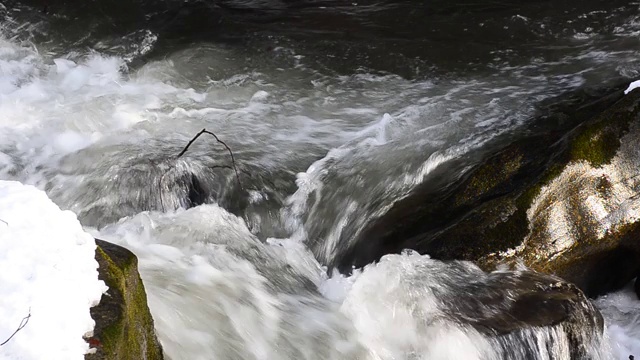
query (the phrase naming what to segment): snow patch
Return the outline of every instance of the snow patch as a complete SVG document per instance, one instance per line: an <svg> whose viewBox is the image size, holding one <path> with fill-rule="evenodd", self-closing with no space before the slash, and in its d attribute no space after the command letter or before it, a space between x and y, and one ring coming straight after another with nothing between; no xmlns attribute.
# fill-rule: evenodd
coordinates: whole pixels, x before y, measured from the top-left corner
<svg viewBox="0 0 640 360"><path fill-rule="evenodd" d="M625 91L625 95L632 91L633 90L640 87L640 80L639 80L632 82Z"/></svg>
<svg viewBox="0 0 640 360"><path fill-rule="evenodd" d="M90 347L83 339L84 335L93 331L94 322L88 309L98 303L106 288L103 282L98 280L97 263L94 258L96 245L92 236L84 232L74 213L62 210L49 199L46 194L34 187L11 181L0 181L0 285L0 342L4 342L13 334L26 316L30 314L27 324L0 349L0 360L17 359L25 360L36 359L66 360L83 359Z"/></svg>

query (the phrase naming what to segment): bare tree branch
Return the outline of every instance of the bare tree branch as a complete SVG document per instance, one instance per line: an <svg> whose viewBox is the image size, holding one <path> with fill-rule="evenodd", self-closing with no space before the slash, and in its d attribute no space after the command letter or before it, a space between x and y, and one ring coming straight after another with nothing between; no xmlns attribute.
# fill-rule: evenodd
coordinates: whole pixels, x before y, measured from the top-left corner
<svg viewBox="0 0 640 360"><path fill-rule="evenodd" d="M184 155L189 148L200 136L204 134L208 134L214 137L218 143L222 144L226 148L229 153L231 157L232 164L236 177L237 181L242 189L242 186L239 175L235 160L234 155L230 147L223 141L218 138L216 134L205 129L203 129L193 137L183 149L176 157L179 158ZM219 166L222 167L224 166Z"/></svg>
<svg viewBox="0 0 640 360"><path fill-rule="evenodd" d="M240 180L238 167L237 169L234 155L230 147L223 141L218 138L216 134L205 129L203 129L193 137L176 157L177 160L186 153L190 147L200 136L204 134L208 134L214 137L216 141L224 146L231 156L232 166L224 165L216 165L209 167L212 169L219 168L230 169L234 170L237 182L242 190L242 184ZM159 194L160 206L163 212L166 211L163 199L163 191L162 189L164 178L173 167L174 166L170 166L170 168L162 174L158 180L158 188ZM153 161L151 161L151 165L155 165Z"/></svg>
<svg viewBox="0 0 640 360"><path fill-rule="evenodd" d="M21 321L19 326L10 337L0 344L0 346L2 346L9 342L16 334L26 326L31 316L30 309L28 315L24 317Z"/></svg>
<svg viewBox="0 0 640 360"><path fill-rule="evenodd" d="M162 208L162 212L166 212L163 202L162 192L163 194L162 183L163 179L166 174L166 172L162 174L158 181L158 190L161 208Z"/></svg>

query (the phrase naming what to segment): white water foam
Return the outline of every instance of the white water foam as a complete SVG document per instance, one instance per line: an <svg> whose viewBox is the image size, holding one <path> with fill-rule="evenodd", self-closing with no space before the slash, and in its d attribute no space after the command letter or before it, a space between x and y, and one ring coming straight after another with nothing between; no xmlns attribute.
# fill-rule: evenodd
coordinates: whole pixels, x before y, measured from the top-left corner
<svg viewBox="0 0 640 360"><path fill-rule="evenodd" d="M463 272L444 263L413 253L385 257L380 264L372 265L348 277L338 274L326 279L324 271L307 249L297 241L272 239L265 245L251 235L242 221L215 205L203 205L196 208L167 214L144 213L107 227L94 234L130 248L139 255L141 273L149 294L149 303L166 353L171 360L221 358L266 359L347 359L376 360L407 359L494 359L517 358L518 351L531 351L514 345L508 354L493 340L448 318L446 312L449 287L459 281L478 280L473 273L483 273L469 262ZM538 329L526 336L541 359L566 359L568 352L566 335L563 331ZM463 275L471 277L466 280L451 280L447 286L441 279Z"/></svg>
<svg viewBox="0 0 640 360"><path fill-rule="evenodd" d="M629 359L629 355L633 355L637 359L640 355L640 300L633 290L633 281L626 288L614 293L603 296L594 301L595 305L599 308L606 321L607 331L614 354L614 358L624 360Z"/></svg>
<svg viewBox="0 0 640 360"><path fill-rule="evenodd" d="M160 339L169 358L174 360L181 359L239 358L246 359L341 359L356 358L361 351L350 324L337 310L336 306L319 295L314 289L321 283L323 271L311 254L296 243L272 240L271 245L261 243L248 230L243 221L215 205L203 205L196 208L171 214L144 213L105 228L96 235L127 246L138 254L140 261L140 271L148 291L150 308L155 319Z"/></svg>

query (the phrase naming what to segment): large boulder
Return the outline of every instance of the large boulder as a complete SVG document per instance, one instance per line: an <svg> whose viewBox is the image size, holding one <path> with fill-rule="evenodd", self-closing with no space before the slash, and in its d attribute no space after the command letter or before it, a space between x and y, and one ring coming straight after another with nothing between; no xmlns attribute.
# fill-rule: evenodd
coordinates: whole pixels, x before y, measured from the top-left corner
<svg viewBox="0 0 640 360"><path fill-rule="evenodd" d="M570 130L541 132L510 144L478 165L463 179L445 194L431 194L421 189L396 203L387 214L376 220L360 235L353 247L340 258L335 265L344 269L352 265L360 266L377 259L384 254L410 248L440 259L461 259L473 261L486 270L505 262L522 262L532 269L555 274L576 284L592 297L618 288L635 277L640 267L640 209L637 190L640 186L640 156L635 148L639 137L640 89L625 95L620 90L597 101L583 104L572 111L554 115L550 120L572 124Z"/></svg>
<svg viewBox="0 0 640 360"><path fill-rule="evenodd" d="M558 163L546 172L546 177L527 189L521 197L526 208L527 232L519 245L511 251L488 254L478 258L479 262L489 266L510 260L523 262L532 269L555 274L576 284L592 297L623 287L640 272L640 156L637 146L640 134L640 91L635 91L617 103L611 108L575 131L568 149L568 160Z"/></svg>
<svg viewBox="0 0 640 360"><path fill-rule="evenodd" d="M93 336L87 340L94 351L84 357L88 360L163 360L162 348L156 336L153 319L148 308L146 293L137 268L137 257L128 250L120 246L96 239L96 259L99 265L99 278L105 282L110 289L102 297L99 304L91 309L91 316L96 321Z"/></svg>

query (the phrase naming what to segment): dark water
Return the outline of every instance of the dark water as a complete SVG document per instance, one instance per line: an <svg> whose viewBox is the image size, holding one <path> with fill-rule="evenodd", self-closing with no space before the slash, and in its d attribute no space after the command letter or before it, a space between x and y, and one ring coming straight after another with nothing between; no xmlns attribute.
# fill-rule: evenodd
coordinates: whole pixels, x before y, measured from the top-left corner
<svg viewBox="0 0 640 360"><path fill-rule="evenodd" d="M272 52L277 46L292 46L301 54L311 56L317 65L346 75L360 68L389 72L409 78L423 78L435 75L443 76L455 72L490 72L498 67L527 65L534 59L543 62L560 61L568 52L589 49L597 42L599 50L612 51L633 48L633 39L622 40L619 35L625 35L625 22L637 15L636 5L629 1L361 1L356 2L336 1L114 1L41 1L7 2L5 6L28 4L41 11L38 15L29 10L14 14L19 21L24 17L49 24L46 33L39 34L44 42L64 43L66 47L95 47L97 42L104 43L99 49L108 52L110 43L115 54L122 50L123 43L139 41L137 34L144 29L157 34L160 40L152 55L160 56L198 41L213 41L247 47L258 52Z"/></svg>

